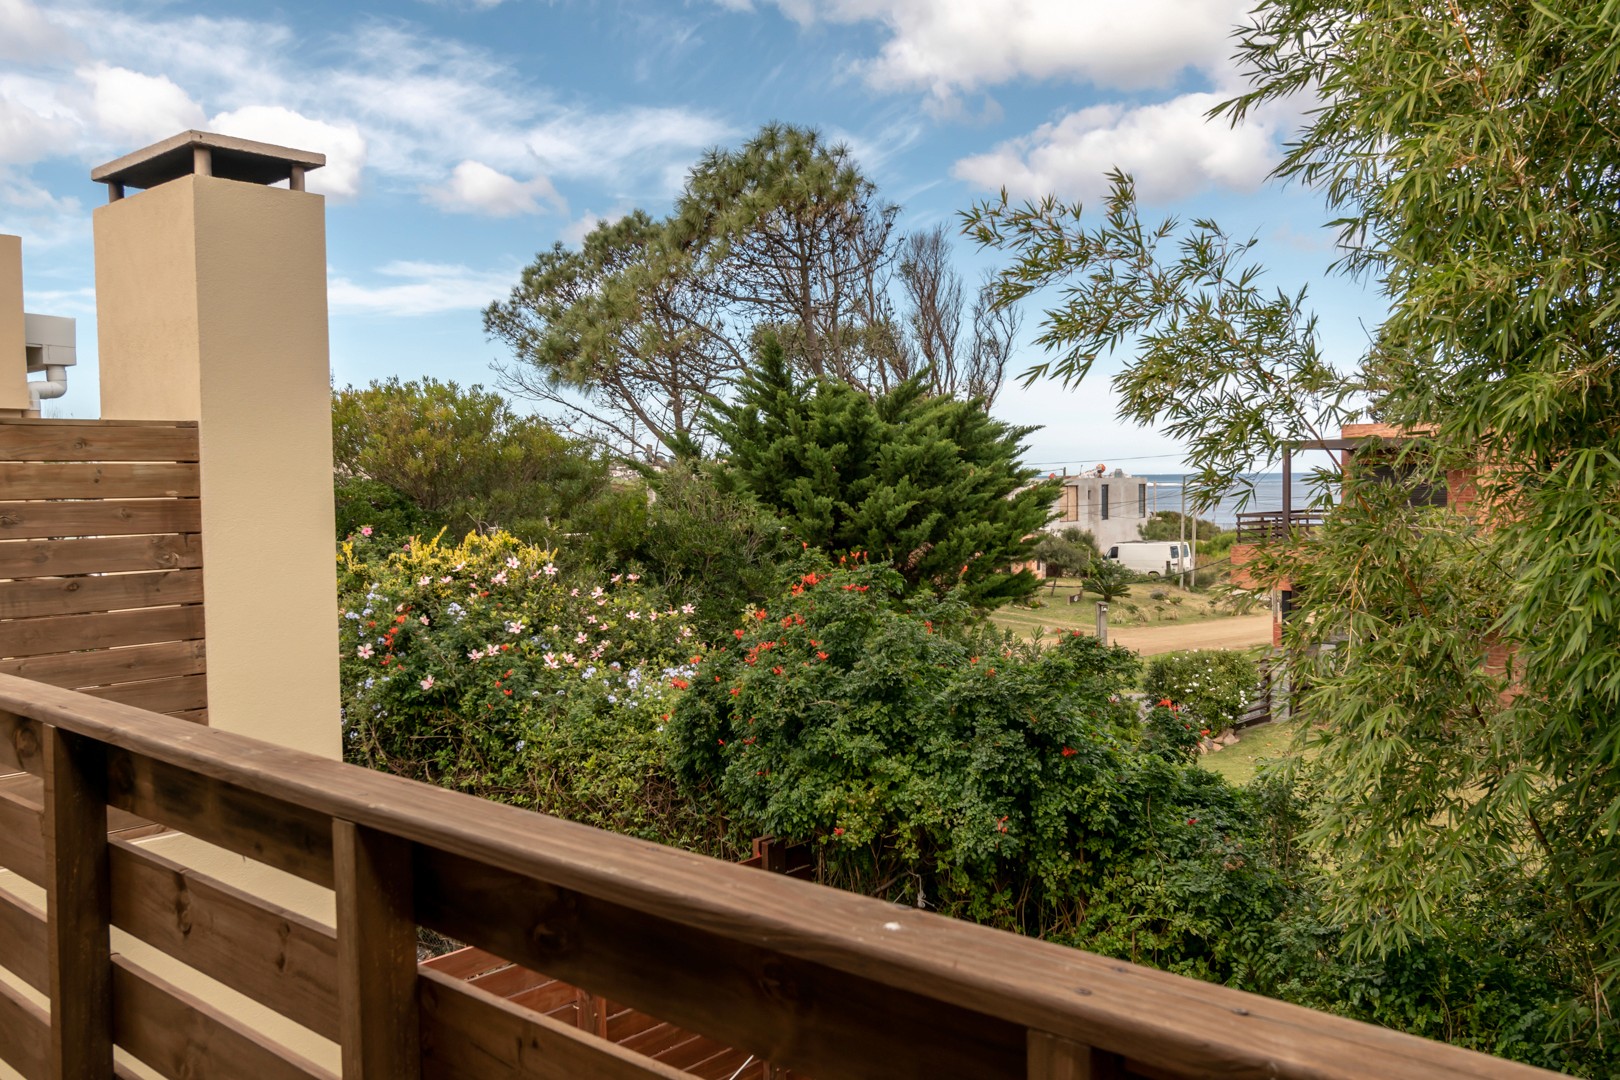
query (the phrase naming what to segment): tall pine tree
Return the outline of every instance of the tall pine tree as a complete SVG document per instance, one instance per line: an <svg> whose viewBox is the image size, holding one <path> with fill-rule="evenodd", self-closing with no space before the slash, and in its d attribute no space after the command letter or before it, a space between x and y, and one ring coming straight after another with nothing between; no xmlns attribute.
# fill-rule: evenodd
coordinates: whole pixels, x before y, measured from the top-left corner
<svg viewBox="0 0 1620 1080"><path fill-rule="evenodd" d="M755 367L740 382L734 403L712 405L708 423L724 447L726 477L779 515L801 540L836 554L860 551L893 564L912 588L943 592L961 584L970 603L987 608L1033 592L1039 583L1029 571L1009 572L1009 565L1028 557L1036 531L1048 520L1057 491L1055 482L1032 483L1036 473L1019 465L1023 438L1035 429L1011 426L988 416L980 400L928 395L921 379L911 379L874 398L839 380L797 380L776 337L763 335Z"/></svg>

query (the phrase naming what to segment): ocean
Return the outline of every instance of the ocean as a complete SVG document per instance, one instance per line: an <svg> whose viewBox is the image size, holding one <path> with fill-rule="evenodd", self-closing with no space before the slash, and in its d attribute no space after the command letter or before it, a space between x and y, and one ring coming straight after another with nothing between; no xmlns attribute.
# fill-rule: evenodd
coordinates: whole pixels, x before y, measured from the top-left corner
<svg viewBox="0 0 1620 1080"><path fill-rule="evenodd" d="M1248 503L1241 508L1245 512L1281 510L1283 487L1281 472L1250 474L1249 478L1253 483L1253 493ZM1139 473L1137 477L1165 485L1157 489L1158 510L1180 510L1180 486L1185 478L1180 474L1153 474ZM1214 522L1223 529L1235 526L1238 511L1238 491L1226 493L1213 509L1201 512L1198 516ZM1293 477L1292 504L1297 509L1306 507L1313 498L1309 468L1296 471Z"/></svg>

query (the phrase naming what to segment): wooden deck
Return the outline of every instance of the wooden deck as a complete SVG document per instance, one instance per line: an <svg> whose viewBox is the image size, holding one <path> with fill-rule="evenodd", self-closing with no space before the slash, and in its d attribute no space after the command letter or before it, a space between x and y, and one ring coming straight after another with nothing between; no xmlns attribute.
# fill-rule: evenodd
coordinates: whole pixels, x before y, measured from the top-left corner
<svg viewBox="0 0 1620 1080"><path fill-rule="evenodd" d="M167 1077L324 1078L324 1070L109 949L111 924L341 1045L344 1077L675 1077L683 1074L591 1029L527 1008L453 974L416 965L418 924L772 1066L825 1080L837 1078L1347 1078L1510 1080L1548 1075L1527 1067L1184 978L580 826L12 676L0 676L0 769L30 773L22 789L0 792L0 865L46 889L47 912L0 895L0 964L50 999L49 1013L0 981L0 1056L26 1077L111 1077L115 1043ZM325 927L180 867L125 839L108 840L108 807L179 830L336 891L337 926Z"/></svg>

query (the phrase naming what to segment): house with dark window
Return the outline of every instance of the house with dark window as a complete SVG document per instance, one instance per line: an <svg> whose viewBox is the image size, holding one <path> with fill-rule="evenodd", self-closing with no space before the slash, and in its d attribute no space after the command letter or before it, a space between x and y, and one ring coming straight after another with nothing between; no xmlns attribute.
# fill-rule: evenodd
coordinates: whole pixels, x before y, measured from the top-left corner
<svg viewBox="0 0 1620 1080"><path fill-rule="evenodd" d="M1065 476L1060 494L1054 505L1054 516L1045 527L1050 532L1060 532L1069 528L1077 528L1091 532L1099 546L1106 550L1110 545L1141 540L1139 528L1155 511L1180 509L1179 487L1127 475L1122 469L1100 476L1095 473Z"/></svg>

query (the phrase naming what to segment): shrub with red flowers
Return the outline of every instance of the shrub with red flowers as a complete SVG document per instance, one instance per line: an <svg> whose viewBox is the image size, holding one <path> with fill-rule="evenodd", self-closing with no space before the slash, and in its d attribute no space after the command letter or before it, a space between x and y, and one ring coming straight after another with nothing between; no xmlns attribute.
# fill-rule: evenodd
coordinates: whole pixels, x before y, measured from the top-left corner
<svg viewBox="0 0 1620 1080"><path fill-rule="evenodd" d="M559 568L551 553L499 533L469 536L459 544L417 540L402 548L361 535L343 545L339 558L345 756L351 761L620 831L699 849L710 848L712 830L701 808L677 794L668 774L662 729L680 688L696 676L692 660L698 648L689 605L672 607L630 574L582 578Z"/></svg>
<svg viewBox="0 0 1620 1080"><path fill-rule="evenodd" d="M1215 957L1234 901L1220 882L1263 898L1243 905L1257 912L1275 900L1261 860L1247 859L1241 873L1221 870L1232 824L1244 822L1243 796L1208 773L1143 751L1136 707L1123 697L1138 671L1133 654L1077 635L1042 650L990 630L953 597L911 607L894 572L856 562L837 567L810 565L796 574L774 602L740 620L738 632L701 658L699 678L680 696L671 725L678 772L695 799L718 801L739 837L766 833L817 845L821 881L1011 929L1087 944L1094 939L1155 941L1154 952L1118 950L1151 962L1178 950L1192 957ZM1153 897L1172 896L1159 879L1186 857L1199 884L1162 903L1138 895L1132 883L1155 881Z"/></svg>
<svg viewBox="0 0 1620 1080"><path fill-rule="evenodd" d="M1149 751L1175 761L1191 761L1196 758L1200 739L1209 729L1199 727L1200 721L1190 712L1165 696L1150 704L1144 719L1145 746Z"/></svg>

